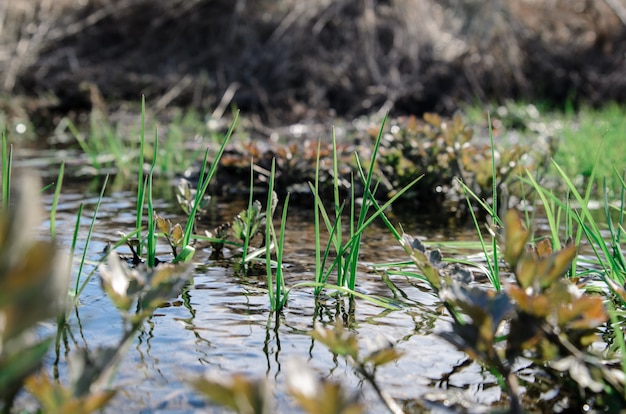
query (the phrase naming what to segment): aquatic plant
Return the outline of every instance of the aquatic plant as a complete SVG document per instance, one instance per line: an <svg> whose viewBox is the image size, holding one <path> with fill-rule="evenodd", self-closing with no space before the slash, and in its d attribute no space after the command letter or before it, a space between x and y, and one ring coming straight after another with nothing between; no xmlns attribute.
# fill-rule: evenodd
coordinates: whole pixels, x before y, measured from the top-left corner
<svg viewBox="0 0 626 414"><path fill-rule="evenodd" d="M30 177L23 177L18 183L15 203L0 213L0 305L0 318L2 322L0 332L0 401L5 412L9 412L14 398L26 379L38 369L54 338L39 338L34 334L37 323L51 320L64 313L68 304L67 296L69 281L69 273L66 259L53 241L36 239L32 231L38 226L42 215L38 181Z"/></svg>
<svg viewBox="0 0 626 414"><path fill-rule="evenodd" d="M287 362L287 391L304 412L311 414L327 413L332 414L358 414L364 412L364 407L356 395L348 395L340 383L322 378L310 368L306 362L294 359ZM268 414L276 412L272 393L273 387L267 378L257 379L250 378L240 374L235 374L226 378L213 372L208 372L203 376L188 381L195 390L214 403L222 406L241 414Z"/></svg>
<svg viewBox="0 0 626 414"><path fill-rule="evenodd" d="M179 253L178 250L182 243L183 239L183 229L180 223L172 224L171 220L163 218L156 213L154 213L154 219L156 226L160 233L167 241L172 251L173 257L177 257Z"/></svg>
<svg viewBox="0 0 626 414"><path fill-rule="evenodd" d="M359 156L355 154L358 176L364 189L364 195L357 214L357 197L355 193L355 182L353 177L350 181L351 192L348 199L349 205L349 220L347 224L349 232L346 242L343 240L342 231L342 215L346 202L340 200L337 151L333 151L333 186L334 202L333 207L334 215L329 214L320 195L319 181L320 171L319 152L314 184L309 184L314 196L314 224L316 251L316 280L317 286L314 293L319 294L326 283L331 273L336 270L337 278L336 287L345 287L354 292L355 287L362 233L376 219L380 217L395 231L384 215L384 211L422 179L422 175L414 177L411 181L398 191L381 206L376 199L378 183L373 184L374 170L377 163L378 152L386 122L386 117L382 123L369 160L369 168L366 173L361 164ZM320 234L321 235L320 216L329 234L329 239L322 253ZM329 266L325 266L330 257L332 251L334 258ZM336 148L336 141L333 133L333 148Z"/></svg>
<svg viewBox="0 0 626 414"><path fill-rule="evenodd" d="M445 270L441 263L441 255L436 251L428 252L419 241L408 235L403 235L402 244L418 268L422 279L429 283L454 318L452 331L444 333L443 337L491 370L508 392L513 412L521 412L520 391L515 365L519 358L530 360L537 381L541 378L558 379L558 385L550 401L575 407L585 404L601 407L621 407L625 405L624 394L626 378L621 370L611 366L603 356L589 348L598 338L598 328L608 320L602 296L586 294L574 281L563 278L577 254L575 244L569 244L559 251L553 251L550 243L547 239L528 250L530 234L515 211L509 210L503 219L504 229L499 241L502 256L515 276L515 282L508 285L501 291L491 291L468 285L457 276L465 274L457 269Z"/></svg>
<svg viewBox="0 0 626 414"><path fill-rule="evenodd" d="M375 378L375 373L377 368L391 362L395 361L402 356L402 353L395 348L392 343L385 339L381 340L369 351L367 355L362 356L359 351L359 343L356 334L346 330L341 322L337 322L333 329L317 326L310 334L313 339L328 347L330 351L334 354L345 358L348 362L365 381L370 384L380 399L392 414L404 413L402 409L395 400L388 395L386 391L381 388Z"/></svg>
<svg viewBox="0 0 626 414"><path fill-rule="evenodd" d="M251 259L257 256L256 254L252 256L248 254L252 251L251 240L258 235L262 236L263 240L261 244L262 248L266 243L266 236L265 231L267 223L267 213L263 211L260 201L256 200L252 201L252 192L251 192L247 209L240 212L228 226L231 230L234 236L242 242L242 248L241 267L244 273L247 271L247 265ZM273 214L273 210L269 212Z"/></svg>
<svg viewBox="0 0 626 414"><path fill-rule="evenodd" d="M196 189L192 190L188 181L184 180L179 184L177 196L179 204L188 216L184 229L179 225L171 226L171 222L161 217L154 211L152 186L153 182L153 175L157 164L158 152L158 133L155 129L154 152L150 170L146 176L141 172L138 179L138 184L136 216L136 227L135 232L138 236L131 249L133 253L135 262L140 263L144 244L146 247L147 265L152 268L157 264L156 253L158 229L166 239L174 254L173 263L186 262L192 259L195 250L191 243L195 228L196 219L205 204L206 192L211 181L216 172L220 159L235 128L239 117L236 115L217 152L213 161L209 163L209 147L205 152ZM145 241L142 236L142 221L145 201L147 205L147 220L148 230ZM142 126L141 149L142 154L144 142ZM183 247L179 252L178 247Z"/></svg>
<svg viewBox="0 0 626 414"><path fill-rule="evenodd" d="M406 119L400 119L385 133L381 143L378 161L387 180L382 183L386 191L393 194L398 188L402 188L416 176L423 174L426 176L412 190L411 195L424 209L441 210L442 206L453 215L460 216L466 212L463 205L464 193L457 180L461 180L478 198L488 200L492 194L494 186L500 189L506 182L511 191L515 190L512 179L527 169L537 170L545 160L545 153L534 153L528 146L514 145L508 147L489 145L474 138L474 131L459 113L449 120L436 114L425 113L422 121L413 116Z"/></svg>
<svg viewBox="0 0 626 414"><path fill-rule="evenodd" d="M278 199L274 189L275 165L276 164L272 163L266 209L268 215L265 219L265 261L266 267L268 292L271 310L276 311L281 310L286 303L288 297L283 274L283 251L285 240L285 230L289 200L289 195L288 193L282 208L282 214L279 233L276 230L273 221L273 215L278 203ZM272 274L272 267L271 252L273 246L276 256L275 271L275 275Z"/></svg>
<svg viewBox="0 0 626 414"><path fill-rule="evenodd" d="M328 348L334 355L344 358L373 389L381 401L391 414L399 414L404 412L397 402L380 386L375 377L376 369L399 358L403 355L387 341L382 341L370 349L364 357L359 351L359 343L356 334L346 330L339 321L332 329L318 326L310 333L311 337ZM334 414L358 414L366 411L357 395L348 395L340 383L320 378L306 362L296 359L287 362L287 391L305 412L311 414L329 413ZM271 391L272 387L267 379L250 379L238 373L225 378L208 371L204 376L190 380L191 386L213 402L231 409L239 413L267 414L274 411L274 404Z"/></svg>

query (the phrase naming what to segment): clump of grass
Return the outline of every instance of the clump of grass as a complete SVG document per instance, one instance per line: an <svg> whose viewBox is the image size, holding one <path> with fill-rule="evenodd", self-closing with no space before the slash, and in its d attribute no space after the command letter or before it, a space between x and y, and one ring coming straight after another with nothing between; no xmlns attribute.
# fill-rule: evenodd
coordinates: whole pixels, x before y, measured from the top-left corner
<svg viewBox="0 0 626 414"><path fill-rule="evenodd" d="M355 156L359 177L364 187L364 194L357 218L357 202L354 190L355 186L354 179L351 180L351 192L349 200L349 217L347 225L349 232L347 240L343 240L343 211L346 203L340 200L337 167L338 163L336 151L336 141L333 133L333 180L334 194L333 215L329 214L319 194L319 151L314 185L310 184L314 197L314 225L316 249L316 294L319 294L327 282L331 273L336 270L337 277L336 286L346 288L350 291L354 291L356 284L359 254L363 232L376 218L381 217L398 238L400 237L384 216L384 211L394 202L420 180L421 176L414 179L390 198L384 205L380 206L375 197L378 183L374 184L373 176L386 119L382 123L369 162L369 169L366 174L357 155ZM328 242L322 252L320 233L321 234L320 215L329 235ZM331 257L331 253L335 255L328 267L327 263Z"/></svg>
<svg viewBox="0 0 626 414"><path fill-rule="evenodd" d="M236 238L242 241L242 250L240 267L244 274L246 274L253 259L257 258L259 252L252 251L252 239L258 234L264 234L264 243L268 240L265 230L267 229L268 211L262 213L262 208L261 203L257 200L253 200L254 192L253 165L251 162L250 169L250 188L247 209L239 213L234 219L230 226ZM271 182L272 186L274 182L272 178ZM272 210L269 214L273 214Z"/></svg>
<svg viewBox="0 0 626 414"><path fill-rule="evenodd" d="M283 205L279 231L277 234L273 221L273 214L278 203L277 195L274 191L275 165L276 164L272 163L266 210L267 214L265 221L265 253L268 291L271 309L274 311L280 311L286 303L288 297L283 272L283 254L285 239L285 230L289 200L289 193L287 196ZM276 254L275 271L275 276L272 275L272 268L271 251L273 245Z"/></svg>
<svg viewBox="0 0 626 414"><path fill-rule="evenodd" d="M190 261L195 251L191 243L194 233L196 219L205 198L210 183L216 172L221 158L238 122L238 112L230 126L213 160L209 163L209 147L205 152L195 192L192 194L190 189L186 188L186 197L181 201L185 208L188 218L181 235L176 239L176 246L171 245L171 239L167 239L173 249L177 253L177 246L182 246L182 250L173 258L173 263ZM159 217L153 209L153 177L158 161L159 148L158 133L155 128L155 135L152 162L149 172L145 178L141 168L139 172L136 209L136 226L135 231L138 235L139 241L137 251L132 251L138 256L142 256L144 243L146 248L147 263L149 267L155 267L157 261L156 256ZM142 100L142 123L139 154L144 154L145 138L144 121L145 101ZM148 231L145 244L142 236L142 228L144 204L147 199L147 210ZM139 156L139 162L143 166L143 156Z"/></svg>
<svg viewBox="0 0 626 414"><path fill-rule="evenodd" d="M568 102L561 111L551 109L546 105L537 105L520 102L509 102L490 109L492 125L503 134L515 134L536 142L544 141L548 148L552 148L551 156L575 185L578 190L585 188L591 183L594 197L603 197L603 182L605 176L610 197L618 196L621 189L620 181L613 174L613 168L621 169L624 164L622 154L626 152L626 141L623 134L626 129L626 107L617 103L608 103L600 108L583 106L576 109ZM470 107L463 109L472 123L484 122L484 111L475 107ZM544 167L551 167L548 162ZM559 190L567 191L562 186ZM554 183L546 183L552 187ZM553 179L555 174L549 174Z"/></svg>
<svg viewBox="0 0 626 414"><path fill-rule="evenodd" d="M626 151L626 140L624 136L626 129L626 110L624 106L614 103L604 106L600 109L582 108L576 111L568 107L562 119L563 128L559 149L553 158L578 189L586 187L588 182L592 182L594 189L594 195L601 196L604 190L603 182L605 178L609 197L618 196L621 189L620 179L612 173L614 168L621 169L624 165L624 155Z"/></svg>
<svg viewBox="0 0 626 414"><path fill-rule="evenodd" d="M498 183L496 179L496 163L495 148L490 116L488 113L489 135L491 146L491 172L493 178L491 192L491 206L487 203L464 182L460 182L466 194L466 199L471 216L474 223L488 269L487 275L493 287L497 290L501 289L497 243L496 237L492 237L492 242L491 249L488 248L487 243L483 237L480 224L471 202L470 198L475 199L487 213L491 219L492 223L495 227L503 225L498 214L498 200L501 196ZM503 197L503 204L508 202L507 197ZM509 208L505 204L504 209Z"/></svg>

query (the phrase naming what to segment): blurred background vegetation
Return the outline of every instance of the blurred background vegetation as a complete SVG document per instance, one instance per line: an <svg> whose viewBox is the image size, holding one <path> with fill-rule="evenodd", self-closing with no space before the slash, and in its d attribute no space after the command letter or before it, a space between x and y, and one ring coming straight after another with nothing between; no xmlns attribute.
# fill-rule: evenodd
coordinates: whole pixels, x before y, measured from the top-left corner
<svg viewBox="0 0 626 414"><path fill-rule="evenodd" d="M619 0L383 0L254 0L5 0L0 5L0 110L11 116L23 117L44 129L63 116L88 112L95 107L106 114L121 110L127 102L139 103L142 92L156 112L170 106L189 107L220 117L234 104L248 114L258 114L267 125L383 113L420 115L427 111L451 115L460 105L513 100L540 101L561 108L567 105L597 105L610 101L624 102L626 95L626 24L626 2Z"/></svg>

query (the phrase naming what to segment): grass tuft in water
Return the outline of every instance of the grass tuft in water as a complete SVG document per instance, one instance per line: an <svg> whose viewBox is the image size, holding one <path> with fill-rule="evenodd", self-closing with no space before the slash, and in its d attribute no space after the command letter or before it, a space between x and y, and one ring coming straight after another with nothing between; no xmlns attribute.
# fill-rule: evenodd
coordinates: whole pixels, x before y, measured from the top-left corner
<svg viewBox="0 0 626 414"><path fill-rule="evenodd" d="M466 200L472 220L476 229L476 233L479 238L481 246L488 269L487 275L492 285L498 291L501 289L497 242L496 234L492 233L492 239L491 248L488 247L487 243L482 234L481 226L472 205L470 198L475 199L491 218L493 229L497 229L503 225L498 214L498 198L502 196L503 202L503 208L506 209L507 197L503 194L499 194L496 171L496 158L492 127L490 114L488 114L489 133L491 149L492 190L492 205L490 206L485 200L481 200L476 193L461 180L459 181L466 194Z"/></svg>
<svg viewBox="0 0 626 414"><path fill-rule="evenodd" d="M354 292L358 271L360 246L363 233L377 218L381 217L398 238L401 237L385 217L384 211L421 179L421 176L415 179L399 191L380 207L375 197L376 191L376 186L372 186L373 180L373 172L376 164L376 160L386 121L386 116L382 123L374 145L369 163L369 170L365 173L358 155L354 156L358 167L359 177L364 187L364 193L357 217L357 202L355 192L354 178L351 181L349 203L349 217L347 225L349 229L349 234L346 241L343 240L343 213L345 202L340 202L336 149L337 145L333 133L333 167L334 207L333 221L319 194L319 144L314 184L309 184L314 196L314 221L316 260L315 294L319 295L334 270L336 270L337 278L336 284L333 288L344 288L349 292ZM320 215L323 220L329 238L323 251L321 247L321 235ZM327 266L332 254L334 257L331 263Z"/></svg>
<svg viewBox="0 0 626 414"><path fill-rule="evenodd" d="M273 222L273 216L278 203L278 198L274 191L275 169L275 162L272 162L266 209L265 228L265 256L268 292L270 302L270 306L273 311L280 311L286 303L288 298L283 273L283 252L285 237L285 229L287 218L287 214L289 199L289 193L284 202L280 225L279 233L277 233ZM275 275L272 274L272 267L271 253L272 247L274 247L276 256L275 266Z"/></svg>

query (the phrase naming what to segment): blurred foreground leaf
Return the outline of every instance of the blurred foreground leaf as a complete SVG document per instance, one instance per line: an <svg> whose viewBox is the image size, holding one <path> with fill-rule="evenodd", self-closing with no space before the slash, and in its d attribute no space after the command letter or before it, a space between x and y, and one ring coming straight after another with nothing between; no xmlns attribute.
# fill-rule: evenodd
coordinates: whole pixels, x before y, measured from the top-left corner
<svg viewBox="0 0 626 414"><path fill-rule="evenodd" d="M79 396L74 394L72 390L55 381L51 381L44 373L29 377L25 384L28 391L38 399L42 406L45 413L52 414L63 414L67 413L78 414L88 414L101 409L106 405L115 394L115 391L94 392Z"/></svg>
<svg viewBox="0 0 626 414"><path fill-rule="evenodd" d="M316 375L312 369L304 361L288 360L287 369L287 381L289 394L294 397L299 405L309 414L358 414L364 412L364 407L358 400L356 396L347 396L341 384L325 380Z"/></svg>
<svg viewBox="0 0 626 414"><path fill-rule="evenodd" d="M13 396L20 389L25 378L37 369L45 355L51 340L38 338L34 332L36 325L40 322L52 319L65 312L68 301L69 271L67 267L69 262L63 255L59 254L53 241L39 240L36 236L36 230L42 218L42 212L40 196L40 183L32 177L25 177L14 182L16 195L14 204L6 211L0 212L0 398L5 408L10 407Z"/></svg>
<svg viewBox="0 0 626 414"><path fill-rule="evenodd" d="M271 388L265 379L257 380L250 379L242 375L232 375L227 379L221 376L209 375L191 380L190 383L194 389L218 404L234 411L240 414L270 414L274 413L272 398Z"/></svg>

